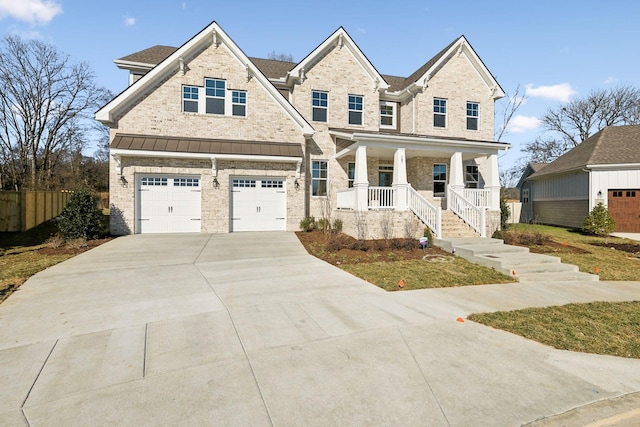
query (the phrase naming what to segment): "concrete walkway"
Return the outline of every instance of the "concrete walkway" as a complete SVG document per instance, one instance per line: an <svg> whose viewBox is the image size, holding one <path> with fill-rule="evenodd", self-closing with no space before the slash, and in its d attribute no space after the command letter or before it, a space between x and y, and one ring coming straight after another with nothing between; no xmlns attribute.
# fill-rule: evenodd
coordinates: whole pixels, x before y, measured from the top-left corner
<svg viewBox="0 0 640 427"><path fill-rule="evenodd" d="M306 254L293 233L237 233L209 235L150 235L119 238L34 276L0 306L0 426L201 425L344 425L511 426L543 421L552 426L554 414L572 415L571 409L593 419L589 404L608 405L605 400L640 391L640 360L558 351L508 333L457 319L470 313L598 300L640 300L639 282L602 282L493 285L388 293Z"/></svg>

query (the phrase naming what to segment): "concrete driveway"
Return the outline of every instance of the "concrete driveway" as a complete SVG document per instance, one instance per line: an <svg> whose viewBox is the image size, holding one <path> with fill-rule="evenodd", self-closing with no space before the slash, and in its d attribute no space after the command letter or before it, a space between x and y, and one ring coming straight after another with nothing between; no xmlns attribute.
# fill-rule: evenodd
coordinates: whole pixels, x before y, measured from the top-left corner
<svg viewBox="0 0 640 427"><path fill-rule="evenodd" d="M237 233L208 235L143 235L122 237L34 276L0 306L0 426L164 425L343 425L510 426L536 422L554 426L548 417L575 409L593 421L590 403L596 402L598 418L631 413L628 405L640 388L640 360L558 351L498 330L456 319L474 312L599 300L640 300L640 284L632 282L601 282L560 284L498 285L388 293L308 255L292 233ZM623 400L605 400L626 395Z"/></svg>

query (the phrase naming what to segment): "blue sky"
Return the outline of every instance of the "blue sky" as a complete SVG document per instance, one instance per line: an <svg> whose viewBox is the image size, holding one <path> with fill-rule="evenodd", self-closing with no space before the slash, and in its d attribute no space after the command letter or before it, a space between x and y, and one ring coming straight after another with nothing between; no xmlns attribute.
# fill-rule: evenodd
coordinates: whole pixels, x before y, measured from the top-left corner
<svg viewBox="0 0 640 427"><path fill-rule="evenodd" d="M340 26L344 27L378 70L384 74L407 76L456 38L463 33L506 92L512 94L518 85L528 97L503 140L514 146L500 161L502 167L509 167L523 155L519 147L543 133L537 122L545 111L594 90L626 83L640 88L640 56L637 44L640 40L640 2L616 0L583 2L567 0L525 2L509 1L370 1L328 0L321 2L287 1L238 1L216 2L200 0L159 0L155 1L115 0L100 2L81 0L0 0L0 27L3 34L16 34L26 38L37 38L55 45L76 60L88 62L94 70L99 84L117 93L125 88L128 80L127 72L116 68L112 60L157 44L179 46L215 19L248 56L265 57L272 51L290 53L298 62ZM504 100L497 104L497 111L504 105Z"/></svg>

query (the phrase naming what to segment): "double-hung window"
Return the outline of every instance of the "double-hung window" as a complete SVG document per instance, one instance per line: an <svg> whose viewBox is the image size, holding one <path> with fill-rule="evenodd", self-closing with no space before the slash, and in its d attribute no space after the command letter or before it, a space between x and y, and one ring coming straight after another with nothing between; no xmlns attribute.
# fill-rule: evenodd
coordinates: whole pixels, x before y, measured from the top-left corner
<svg viewBox="0 0 640 427"><path fill-rule="evenodd" d="M327 161L323 160L313 160L312 163L312 196L327 196Z"/></svg>
<svg viewBox="0 0 640 427"><path fill-rule="evenodd" d="M434 127L439 127L443 128L446 127L447 100L439 98L434 98L434 112L433 123Z"/></svg>
<svg viewBox="0 0 640 427"><path fill-rule="evenodd" d="M351 125L363 125L363 96L357 95L348 95L348 123Z"/></svg>
<svg viewBox="0 0 640 427"><path fill-rule="evenodd" d="M467 102L466 107L466 120L467 124L466 125L468 130L478 130L479 105L478 103L474 102Z"/></svg>
<svg viewBox="0 0 640 427"><path fill-rule="evenodd" d="M241 91L234 90L232 93L232 116L246 116L246 106L247 102L246 95L247 95L246 91Z"/></svg>
<svg viewBox="0 0 640 427"><path fill-rule="evenodd" d="M478 170L478 166L476 165L467 165L466 168L466 174L465 179L467 188L478 188L479 176Z"/></svg>
<svg viewBox="0 0 640 427"><path fill-rule="evenodd" d="M198 106L199 88L194 86L183 86L183 112L193 112L198 113Z"/></svg>
<svg viewBox="0 0 640 427"><path fill-rule="evenodd" d="M318 91L312 91L312 120L319 122L327 122L328 98L328 92Z"/></svg>
<svg viewBox="0 0 640 427"><path fill-rule="evenodd" d="M384 102L384 101L380 103L380 128L396 128L395 107L396 104L392 102Z"/></svg>
<svg viewBox="0 0 640 427"><path fill-rule="evenodd" d="M433 164L433 190L434 196L443 196L445 195L447 175L447 164Z"/></svg>
<svg viewBox="0 0 640 427"><path fill-rule="evenodd" d="M216 114L225 115L225 103L226 81L221 79L205 79L205 90L206 106L205 112L208 114Z"/></svg>

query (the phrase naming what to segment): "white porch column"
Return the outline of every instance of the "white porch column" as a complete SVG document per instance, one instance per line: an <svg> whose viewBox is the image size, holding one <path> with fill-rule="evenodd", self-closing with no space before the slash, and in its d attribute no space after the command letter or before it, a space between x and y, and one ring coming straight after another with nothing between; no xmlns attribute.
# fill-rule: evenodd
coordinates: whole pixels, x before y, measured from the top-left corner
<svg viewBox="0 0 640 427"><path fill-rule="evenodd" d="M500 210L500 188L498 164L498 154L493 154L488 156L486 168L485 185L485 189L490 190L490 198L489 202L490 210Z"/></svg>
<svg viewBox="0 0 640 427"><path fill-rule="evenodd" d="M392 185L395 190L395 198L394 202L396 210L407 210L408 186L406 164L405 148L397 148L394 154L393 183Z"/></svg>
<svg viewBox="0 0 640 427"><path fill-rule="evenodd" d="M464 175L462 159L462 152L455 152L451 157L450 161L449 180L449 186L455 190L461 193L464 188Z"/></svg>
<svg viewBox="0 0 640 427"><path fill-rule="evenodd" d="M355 207L356 211L368 211L368 192L369 184L368 180L367 159L366 146L359 146L356 150L355 161L354 181L355 197L356 206Z"/></svg>

